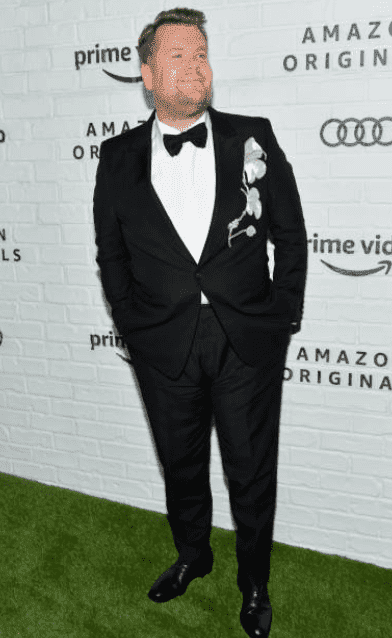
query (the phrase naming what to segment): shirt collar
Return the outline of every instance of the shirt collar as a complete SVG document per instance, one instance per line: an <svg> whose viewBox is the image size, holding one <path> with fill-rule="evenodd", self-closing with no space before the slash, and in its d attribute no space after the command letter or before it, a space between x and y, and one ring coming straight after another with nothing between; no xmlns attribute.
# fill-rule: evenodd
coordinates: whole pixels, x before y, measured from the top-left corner
<svg viewBox="0 0 392 638"><path fill-rule="evenodd" d="M156 113L154 121L155 130L159 135L163 143L163 135L168 134L175 135L180 134L199 124L205 122L208 130L211 130L210 118L207 110L205 110L203 114L193 124L183 131L181 131L164 123L159 120Z"/></svg>

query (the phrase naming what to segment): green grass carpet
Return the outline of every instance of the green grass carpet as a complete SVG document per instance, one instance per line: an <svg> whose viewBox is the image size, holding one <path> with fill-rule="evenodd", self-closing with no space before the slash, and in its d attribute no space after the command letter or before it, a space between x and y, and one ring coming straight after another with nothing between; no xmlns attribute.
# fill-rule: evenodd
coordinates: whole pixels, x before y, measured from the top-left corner
<svg viewBox="0 0 392 638"><path fill-rule="evenodd" d="M215 561L212 573L192 581L184 595L164 604L156 604L148 599L147 593L153 583L178 557L165 515L0 473L0 638L247 638L239 620L242 598L236 583L235 532L213 527L211 541ZM270 638L392 638L392 570L274 542L269 592L274 612Z"/></svg>

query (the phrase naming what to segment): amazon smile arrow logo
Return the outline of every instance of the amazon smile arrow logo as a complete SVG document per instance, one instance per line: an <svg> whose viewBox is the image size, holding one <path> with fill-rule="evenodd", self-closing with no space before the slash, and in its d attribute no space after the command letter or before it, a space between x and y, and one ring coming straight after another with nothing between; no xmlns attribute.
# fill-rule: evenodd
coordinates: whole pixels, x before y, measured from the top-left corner
<svg viewBox="0 0 392 638"><path fill-rule="evenodd" d="M124 76L120 76L109 72L104 69L102 69L104 73L108 75L110 77L120 82L127 83L134 83L142 81L142 76L133 76L135 77L128 76L130 77Z"/></svg>
<svg viewBox="0 0 392 638"><path fill-rule="evenodd" d="M349 270L337 267L321 259L320 261L333 271L343 275L352 276L365 276L369 275L374 274L381 271L385 268L385 275L387 275L390 271L392 264L391 260L384 260L377 262L384 265L373 269L363 270Z"/></svg>

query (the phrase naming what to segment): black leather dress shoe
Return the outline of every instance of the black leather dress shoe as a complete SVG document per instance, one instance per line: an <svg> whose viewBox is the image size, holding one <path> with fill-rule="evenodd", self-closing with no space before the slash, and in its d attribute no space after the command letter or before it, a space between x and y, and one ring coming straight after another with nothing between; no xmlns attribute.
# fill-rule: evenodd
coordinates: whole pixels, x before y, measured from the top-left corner
<svg viewBox="0 0 392 638"><path fill-rule="evenodd" d="M180 558L166 571L157 579L148 593L148 597L155 602L165 602L183 594L184 594L190 582L197 577L203 577L212 571L213 561L213 557L212 553L205 558L200 558L196 561L186 562Z"/></svg>
<svg viewBox="0 0 392 638"><path fill-rule="evenodd" d="M266 582L259 585L253 584L243 590L243 603L240 615L241 624L246 633L252 638L266 638L269 636L272 620L272 608L269 597Z"/></svg>

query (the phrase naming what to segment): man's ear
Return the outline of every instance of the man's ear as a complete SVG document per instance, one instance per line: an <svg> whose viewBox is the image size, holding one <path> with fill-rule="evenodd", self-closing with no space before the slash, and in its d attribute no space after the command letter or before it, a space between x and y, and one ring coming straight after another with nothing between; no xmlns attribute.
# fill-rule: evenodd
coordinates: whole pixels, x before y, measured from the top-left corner
<svg viewBox="0 0 392 638"><path fill-rule="evenodd" d="M141 66L141 72L143 80L145 87L148 91L152 91L152 74L150 66L148 64L142 63Z"/></svg>

